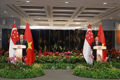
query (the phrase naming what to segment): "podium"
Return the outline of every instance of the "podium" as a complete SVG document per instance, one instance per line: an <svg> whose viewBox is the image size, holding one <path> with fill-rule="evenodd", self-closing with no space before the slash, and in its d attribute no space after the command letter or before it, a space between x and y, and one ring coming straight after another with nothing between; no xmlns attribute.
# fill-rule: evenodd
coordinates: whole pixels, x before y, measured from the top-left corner
<svg viewBox="0 0 120 80"><path fill-rule="evenodd" d="M102 55L103 57L102 53L105 48L106 50L106 46L95 46L92 48L97 50L97 56L96 54L97 58L97 62L98 61L102 62Z"/></svg>
<svg viewBox="0 0 120 80"><path fill-rule="evenodd" d="M24 45L14 45L12 48L16 50L16 55L15 56L20 59L16 61L21 62L22 62L22 56L23 52L22 54L24 48L25 50L26 46Z"/></svg>

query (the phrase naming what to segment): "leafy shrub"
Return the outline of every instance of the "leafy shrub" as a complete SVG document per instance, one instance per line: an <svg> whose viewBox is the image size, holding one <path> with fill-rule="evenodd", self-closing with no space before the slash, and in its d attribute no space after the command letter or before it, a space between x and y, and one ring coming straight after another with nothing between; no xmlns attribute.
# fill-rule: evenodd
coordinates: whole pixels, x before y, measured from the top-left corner
<svg viewBox="0 0 120 80"><path fill-rule="evenodd" d="M102 64L88 65L89 64L84 65L80 65L75 68L73 72L74 75L84 77L92 78L107 79L114 79L112 78L116 79L114 78L120 78L120 70L112 66L113 65L108 63L106 64Z"/></svg>
<svg viewBox="0 0 120 80"><path fill-rule="evenodd" d="M6 63L8 60L9 59L5 56L0 56L0 63Z"/></svg>
<svg viewBox="0 0 120 80"><path fill-rule="evenodd" d="M37 55L35 62L38 63L57 63L61 61L62 57L60 56L44 56L38 57Z"/></svg>
<svg viewBox="0 0 120 80"><path fill-rule="evenodd" d="M8 58L5 56L0 56L0 69L4 68L4 67L8 66L7 62Z"/></svg>
<svg viewBox="0 0 120 80"><path fill-rule="evenodd" d="M71 56L67 57L63 56L42 56L40 57L36 56L36 58L35 62L38 63L76 63L85 62L84 59L85 58L81 58L80 56L75 57L77 56Z"/></svg>
<svg viewBox="0 0 120 80"><path fill-rule="evenodd" d="M63 60L64 63L76 63L85 62L83 57L82 59L80 56L74 57L76 56L71 56L68 58L64 57Z"/></svg>
<svg viewBox="0 0 120 80"><path fill-rule="evenodd" d="M74 64L66 63L48 63L44 64L41 64L41 67L44 69L73 69L78 65L80 64L78 63Z"/></svg>
<svg viewBox="0 0 120 80"><path fill-rule="evenodd" d="M0 63L0 69L2 69L6 67L7 66L9 65L6 63Z"/></svg>
<svg viewBox="0 0 120 80"><path fill-rule="evenodd" d="M0 77L9 78L19 79L26 78L30 78L37 77L41 76L45 74L43 70L40 65L36 67L36 64L32 65L34 66L30 66L19 64L20 65L16 64L18 65L14 64L11 64L10 62L9 66L6 67L2 69L0 69Z"/></svg>

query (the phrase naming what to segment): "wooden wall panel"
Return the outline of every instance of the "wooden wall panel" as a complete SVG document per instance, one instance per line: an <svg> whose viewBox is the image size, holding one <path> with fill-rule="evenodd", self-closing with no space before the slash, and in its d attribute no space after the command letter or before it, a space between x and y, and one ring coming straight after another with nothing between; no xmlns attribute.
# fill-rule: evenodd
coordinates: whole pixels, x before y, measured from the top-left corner
<svg viewBox="0 0 120 80"><path fill-rule="evenodd" d="M119 45L120 43L120 30L116 30L116 41Z"/></svg>

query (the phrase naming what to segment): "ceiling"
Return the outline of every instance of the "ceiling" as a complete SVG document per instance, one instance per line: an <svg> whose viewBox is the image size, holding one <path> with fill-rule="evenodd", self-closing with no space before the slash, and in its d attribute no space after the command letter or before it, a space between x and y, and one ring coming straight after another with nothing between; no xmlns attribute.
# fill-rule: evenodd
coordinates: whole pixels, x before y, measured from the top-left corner
<svg viewBox="0 0 120 80"><path fill-rule="evenodd" d="M98 26L101 22L102 20L107 19L120 19L120 0L0 0L0 11L0 16L5 17L15 17L20 18L21 22L21 25L23 25L27 22L28 22L32 25L42 26L46 26L63 27L81 27L85 26L89 24L91 24L95 26Z"/></svg>

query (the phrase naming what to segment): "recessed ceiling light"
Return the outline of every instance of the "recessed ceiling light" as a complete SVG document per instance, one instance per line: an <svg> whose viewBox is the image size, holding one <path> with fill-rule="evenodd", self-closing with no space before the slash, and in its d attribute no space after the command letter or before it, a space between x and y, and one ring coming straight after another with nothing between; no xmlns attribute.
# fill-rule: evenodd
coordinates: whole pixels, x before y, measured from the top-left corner
<svg viewBox="0 0 120 80"><path fill-rule="evenodd" d="M74 23L77 24L81 24L78 22Z"/></svg>
<svg viewBox="0 0 120 80"><path fill-rule="evenodd" d="M71 2L65 2L67 4Z"/></svg>
<svg viewBox="0 0 120 80"><path fill-rule="evenodd" d="M105 1L103 4L107 4Z"/></svg>
<svg viewBox="0 0 120 80"><path fill-rule="evenodd" d="M28 3L31 2L27 0L26 2Z"/></svg>
<svg viewBox="0 0 120 80"><path fill-rule="evenodd" d="M40 18L34 18L37 19L42 19Z"/></svg>

